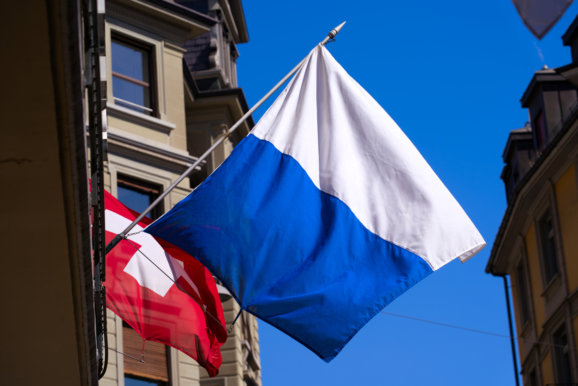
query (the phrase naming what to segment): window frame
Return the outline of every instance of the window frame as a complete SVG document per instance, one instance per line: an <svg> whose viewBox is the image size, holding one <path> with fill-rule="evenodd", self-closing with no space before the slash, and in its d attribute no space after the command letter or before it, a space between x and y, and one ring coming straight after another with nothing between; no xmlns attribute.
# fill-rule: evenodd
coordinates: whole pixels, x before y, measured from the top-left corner
<svg viewBox="0 0 578 386"><path fill-rule="evenodd" d="M159 107L159 98L157 76L157 52L155 44L149 43L135 37L127 35L113 29L110 34L110 72L111 76L110 81L110 94L112 103L116 106L128 109L133 112L147 116L158 118L160 116ZM146 53L147 54L148 74L148 83L125 74L119 73L113 71L113 63L112 46L115 41L128 46L131 46ZM149 106L142 106L136 103L115 96L114 89L114 77L144 87L148 88Z"/></svg>
<svg viewBox="0 0 578 386"><path fill-rule="evenodd" d="M521 259L519 263L515 268L515 281L517 288L518 302L518 307L520 311L520 324L523 328L528 323L532 322L533 317L532 297L531 290L529 286L531 278L529 276L529 270L525 263L525 259Z"/></svg>
<svg viewBox="0 0 578 386"><path fill-rule="evenodd" d="M540 260L541 271L541 275L543 283L543 287L546 288L559 276L561 267L559 258L558 229L556 222L556 217L553 211L553 207L550 203L546 209L542 211L535 223L535 227L538 244L538 252ZM549 222L551 225L551 229L546 233L543 225ZM553 248L549 248L550 244Z"/></svg>
<svg viewBox="0 0 578 386"><path fill-rule="evenodd" d="M554 373L556 383L563 384L574 384L574 376L572 368L571 338L566 325L564 322L557 327L551 335L552 343L552 362ZM566 341L565 345L562 349L558 336L564 336ZM565 372L569 376L569 379L562 379L562 372ZM561 367L565 367L565 371Z"/></svg>

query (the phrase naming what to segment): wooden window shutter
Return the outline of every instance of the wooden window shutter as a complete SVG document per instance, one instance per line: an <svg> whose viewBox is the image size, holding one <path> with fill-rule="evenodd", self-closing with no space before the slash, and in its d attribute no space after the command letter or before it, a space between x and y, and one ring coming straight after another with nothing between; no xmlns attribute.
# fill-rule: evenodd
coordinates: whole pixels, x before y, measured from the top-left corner
<svg viewBox="0 0 578 386"><path fill-rule="evenodd" d="M142 363L129 357L125 357L124 362L124 371L126 374L167 382L169 381L167 361L168 357L167 352L167 347L163 344L151 341L146 341L145 345L144 358L145 363ZM124 353L136 358L141 358L142 351L143 339L131 327L123 326L123 349Z"/></svg>

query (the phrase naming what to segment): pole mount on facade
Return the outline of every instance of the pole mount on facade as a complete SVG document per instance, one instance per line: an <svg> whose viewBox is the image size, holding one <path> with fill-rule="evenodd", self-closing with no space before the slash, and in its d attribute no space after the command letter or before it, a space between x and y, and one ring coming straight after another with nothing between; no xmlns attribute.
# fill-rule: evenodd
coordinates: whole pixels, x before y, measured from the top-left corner
<svg viewBox="0 0 578 386"><path fill-rule="evenodd" d="M308 56L300 62L248 111L223 135L208 149L180 176L161 194L123 231L116 236L106 247L105 253L108 254L121 240L125 238L130 231L135 226L174 189L178 184L192 173L197 167L201 163L243 123L251 116L254 111L258 108L270 97L294 74L303 66ZM345 24L345 21L329 32L326 38L322 40L319 44L324 45L328 42L334 39Z"/></svg>

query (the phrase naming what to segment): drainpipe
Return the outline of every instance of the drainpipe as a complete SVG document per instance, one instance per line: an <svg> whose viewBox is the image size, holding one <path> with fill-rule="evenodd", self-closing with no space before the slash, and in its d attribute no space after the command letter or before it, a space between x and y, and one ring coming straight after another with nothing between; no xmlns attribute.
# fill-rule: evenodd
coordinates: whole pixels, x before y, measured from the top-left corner
<svg viewBox="0 0 578 386"><path fill-rule="evenodd" d="M519 373L518 369L516 348L515 341L513 325L512 312L510 302L510 297L509 292L507 275L495 275L502 277L504 285L504 289L506 300L507 309L509 325L510 338L512 354L514 368L515 374L516 386L520 386L519 377Z"/></svg>

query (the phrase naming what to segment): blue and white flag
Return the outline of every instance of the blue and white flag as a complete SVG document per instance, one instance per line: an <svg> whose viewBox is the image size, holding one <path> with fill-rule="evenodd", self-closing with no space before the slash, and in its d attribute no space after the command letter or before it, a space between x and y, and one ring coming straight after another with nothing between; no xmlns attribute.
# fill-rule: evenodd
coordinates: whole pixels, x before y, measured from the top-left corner
<svg viewBox="0 0 578 386"><path fill-rule="evenodd" d="M484 247L485 242L467 215L399 127L367 92L350 77L322 45L311 52L304 65L251 132L211 176L164 216L148 227L146 231L183 249L206 265L226 286L244 309L288 334L329 362L360 328L398 296L429 274L456 258L466 260Z"/></svg>

